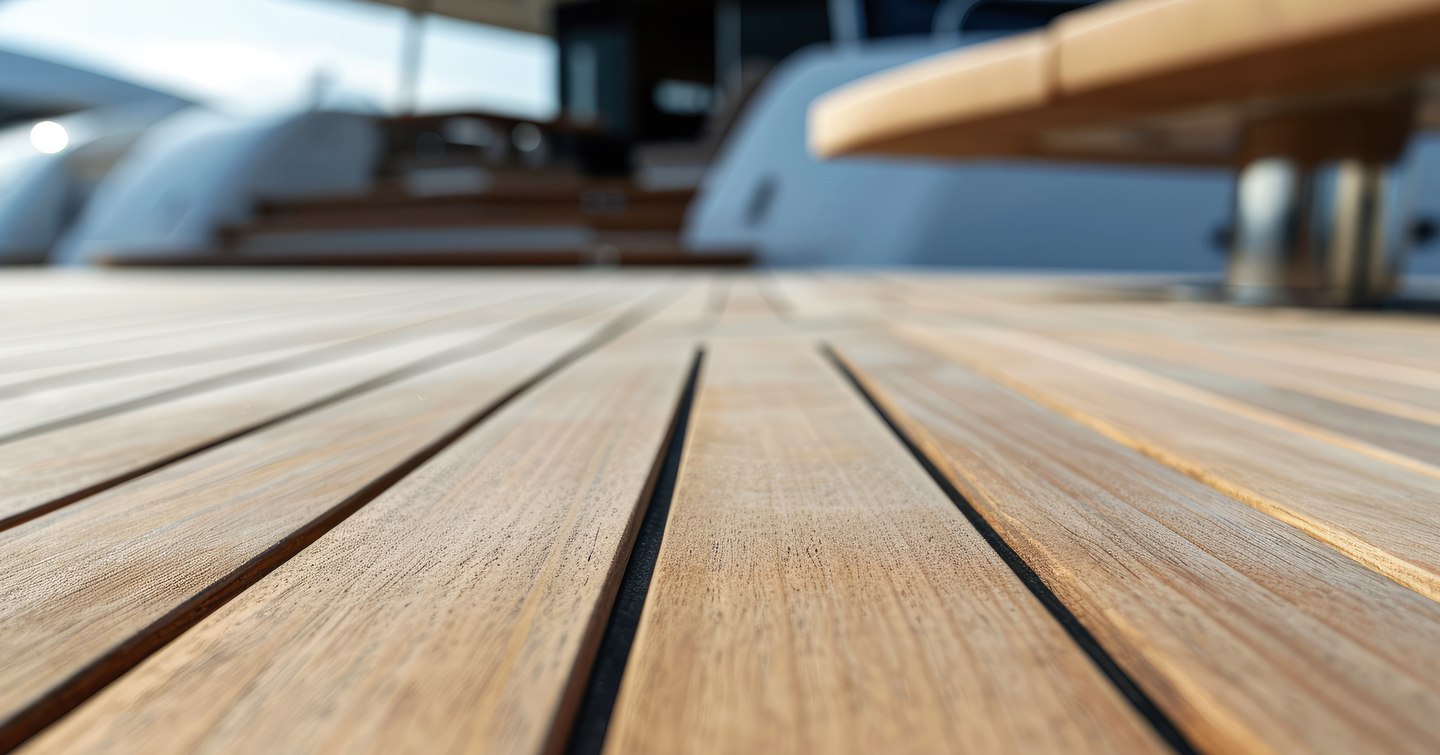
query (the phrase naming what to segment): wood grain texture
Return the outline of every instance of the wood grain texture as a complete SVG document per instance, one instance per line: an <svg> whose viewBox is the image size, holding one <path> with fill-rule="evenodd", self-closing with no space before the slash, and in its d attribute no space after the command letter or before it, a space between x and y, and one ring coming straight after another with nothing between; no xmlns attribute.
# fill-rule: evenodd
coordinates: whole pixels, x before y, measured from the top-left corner
<svg viewBox="0 0 1440 755"><path fill-rule="evenodd" d="M582 360L473 431L31 744L27 752L363 751L530 752L553 749L562 733L629 548L643 499L694 355L688 344L637 342L608 348Z"/></svg>
<svg viewBox="0 0 1440 755"><path fill-rule="evenodd" d="M51 309L27 312L35 322L25 329L0 329L0 367L6 367L14 357L73 352L86 348L118 343L131 345L162 337L193 335L195 331L236 324L247 324L262 327L279 319L314 318L344 313L355 314L414 298L397 291L384 291L365 293L333 291L317 292L305 301L225 297L177 297L174 291L154 295L145 300L135 296L124 297L103 317L81 317L78 322L65 316L68 310L94 304L76 296L74 290L67 287L56 292ZM58 316L59 322L47 321L47 315Z"/></svg>
<svg viewBox="0 0 1440 755"><path fill-rule="evenodd" d="M1276 110L1299 121L1260 153L1340 159L1348 157L1394 158L1415 118L1413 104L1394 92L1423 81L1440 59L1430 40L1440 31L1440 3L1435 0L1265 0L1119 0L1061 15L1050 27L933 56L861 78L817 99L809 118L809 146L823 158L862 154L946 157L1032 157L1144 163L1218 164L1245 159L1259 146ZM1394 125L1361 117L1378 100L1395 106ZM1257 99L1270 103L1266 109L1252 107ZM1329 129L1336 121L1357 127Z"/></svg>
<svg viewBox="0 0 1440 755"><path fill-rule="evenodd" d="M1416 421L1440 424L1440 392L1433 387L1434 364L1427 374L1426 368L1394 371L1377 354L1415 364L1432 350L1433 323L1413 316L1395 315L1385 318L1362 314L1346 317L1315 311L1264 310L1244 312L1222 307L1171 302L1126 303L1094 300L1101 290L1087 300L1075 301L1084 286L1072 286L1069 292L1032 281L1023 295L1012 286L995 286L999 291L980 292L964 281L946 281L942 286L905 278L904 294L930 310L957 314L962 321L979 321L1052 337L1089 348L1123 349L1150 357L1160 357Z"/></svg>
<svg viewBox="0 0 1440 755"><path fill-rule="evenodd" d="M1433 52L1421 46L1426 33L1433 33L1440 21L1440 4L1432 0L1376 0L1360 4L1339 0L1162 0L1124 0L1069 15L1058 21L1054 30L1059 88L1068 96L1104 95L1104 102L1139 109L1151 104L1190 105L1214 99L1278 98L1371 81L1398 78L1434 63Z"/></svg>
<svg viewBox="0 0 1440 755"><path fill-rule="evenodd" d="M314 346L325 342L349 339L379 342L396 335L421 335L472 324L478 314L500 312L546 292L523 288L508 292L474 292L459 296L434 295L414 302L375 310L327 312L322 316L289 314L262 326L239 324L226 329L200 327L159 338L126 338L32 354L9 361L0 371L0 397L19 397L70 385L91 383L208 362L288 346Z"/></svg>
<svg viewBox="0 0 1440 755"><path fill-rule="evenodd" d="M1335 438L1319 439L1257 418L1162 378L1047 339L982 327L933 329L904 327L897 329L904 338L937 351L1041 403L1294 526L1365 565L1433 599L1440 598L1440 521L1434 514L1439 486L1434 477L1331 443Z"/></svg>
<svg viewBox="0 0 1440 755"><path fill-rule="evenodd" d="M231 374L247 372L274 363L284 363L313 349L301 346L241 355L195 365L183 365L141 374L122 376L111 380L77 385L66 385L0 400L0 443L8 442L18 435L33 434L38 430L96 415L110 408L155 397L164 397L196 384L223 380Z"/></svg>
<svg viewBox="0 0 1440 755"><path fill-rule="evenodd" d="M236 435L336 399L427 364L451 361L503 344L529 332L613 306L613 299L605 296L591 304L544 308L530 317L509 323L503 316L476 317L468 311L456 322L444 324L437 335L408 339L383 331L310 357L275 375L251 375L253 379L142 407L9 442L0 442L0 529L149 468ZM386 349L373 347L399 341Z"/></svg>
<svg viewBox="0 0 1440 755"><path fill-rule="evenodd" d="M860 752L1158 750L1153 734L988 547L867 406L806 341L724 341L708 350L668 528L610 730L608 751L670 753L700 747L713 752Z"/></svg>
<svg viewBox="0 0 1440 755"><path fill-rule="evenodd" d="M1307 375L1305 371L1287 370L1267 371L1263 366L1256 368L1253 360L1239 360L1223 365L1213 352L1206 353L1202 361L1174 357L1171 343L1157 342L1136 349L1090 347L1106 356L1186 384L1290 417L1328 432L1355 439L1431 465L1440 466L1440 427L1424 420L1432 419L1419 410L1408 412L1381 398L1370 399L1364 394L1333 388L1331 383Z"/></svg>
<svg viewBox="0 0 1440 755"><path fill-rule="evenodd" d="M1359 376L1316 368L1298 369L1294 366L1236 349L1223 340L1190 338L1141 333L1114 328L1106 332L1067 337L1073 342L1079 341L1087 348L1127 361L1145 360L1154 370L1159 363L1188 372L1198 370L1221 374L1289 393L1298 393L1333 404L1341 404L1414 422L1440 426L1440 392L1413 388L1385 379L1383 375ZM1313 417L1325 417L1323 412L1309 414Z"/></svg>
<svg viewBox="0 0 1440 755"><path fill-rule="evenodd" d="M753 275L737 275L730 282L720 315L721 323L725 325L745 327L775 323L781 317L776 308L775 300L762 289L766 284Z"/></svg>
<svg viewBox="0 0 1440 755"><path fill-rule="evenodd" d="M70 339L47 339L43 346L11 349L12 353L0 353L0 375L8 386L21 377L76 368L94 364L117 363L144 357L162 357L203 348L213 348L228 341L276 341L296 330L296 323L333 321L344 325L344 319L361 313L332 306L329 316L303 316L296 312L275 312L264 307L243 317L207 317L204 312L193 312L178 323L168 323L162 328L131 329L122 333L105 333Z"/></svg>
<svg viewBox="0 0 1440 755"><path fill-rule="evenodd" d="M1440 745L1440 605L1381 577L1279 522L920 348L873 336L838 340L837 349L867 387L963 493L1022 555L1204 752L1427 752Z"/></svg>
<svg viewBox="0 0 1440 755"><path fill-rule="evenodd" d="M20 565L0 573L0 626L4 627L9 660L0 669L0 747L29 728L76 687L106 677L136 661L126 646L199 604L251 562L318 517L364 491L366 486L452 431L553 362L593 337L613 316L605 316L419 374L224 445L0 534L0 562Z"/></svg>
<svg viewBox="0 0 1440 755"><path fill-rule="evenodd" d="M1051 102L1053 89L1052 48L1049 36L1037 31L950 51L866 77L815 100L808 121L808 143L822 159L856 153L955 155L976 155L975 144L993 142L995 121L1017 114L1033 116Z"/></svg>
<svg viewBox="0 0 1440 755"><path fill-rule="evenodd" d="M1403 403L1373 397L1409 387L1411 394L1428 390L1363 375L1367 360L1343 359L1311 347L1310 351L1345 369L1309 376L1268 360L1256 332L1218 324L1202 313L1184 324L1167 322L1163 308L1153 306L1132 314L1059 302L1045 308L1025 307L1016 303L969 297L936 301L941 311L956 313L958 322L983 322L1004 327L987 331L993 334L1014 332L1027 343L1042 343L1024 333L1043 334L1051 343L1062 342L1071 360L1089 360L1092 364L1184 399L1243 416L1403 467L1423 475L1440 478L1435 433L1428 427L1373 414L1378 408L1408 419L1425 420L1423 408L1404 411ZM1200 353L1188 362L1189 369L1157 366L1153 358L1187 351ZM1109 347L1115 343L1140 345L1112 362L1070 347L1077 346L1115 358ZM1274 379L1278 374L1281 384L1305 388L1302 395L1276 390L1256 378ZM1272 334L1265 342L1273 352L1295 345ZM1235 352L1236 344L1252 342L1255 353ZM1335 387L1339 383L1362 386L1360 391ZM1330 405L1336 399L1355 407ZM1212 369L1224 365L1226 375Z"/></svg>
<svg viewBox="0 0 1440 755"><path fill-rule="evenodd" d="M1440 359L1433 316L1233 308L1166 298L1170 277L857 272L356 272L340 270L0 274L0 511L38 499L68 503L0 534L0 751L37 731L26 752L375 750L533 752L560 750L576 710L596 711L586 671L691 354L709 349L675 504L650 593L640 627L610 728L610 751L1154 751L1169 720L1204 752L1429 752L1439 749L1440 618L1433 588L1440 526ZM973 527L818 346L831 342L893 419L1033 568L1096 641L1066 631ZM1159 707L1143 721L1116 689L1125 674ZM554 375L546 371L576 347L615 338ZM1099 671L1107 652L1124 671Z"/></svg>
<svg viewBox="0 0 1440 755"><path fill-rule="evenodd" d="M237 345L234 356L226 356L223 348L197 363L186 359L177 364L136 365L131 371L118 370L103 379L75 380L43 380L25 390L11 390L8 398L0 397L0 443L129 410L344 358L379 351L386 345L401 345L428 337L452 334L477 336L501 322L523 314L568 311L565 300L531 294L475 307L463 301L442 300L385 312L341 313L342 322L328 325L300 317L301 329L278 340L279 345Z"/></svg>
<svg viewBox="0 0 1440 755"><path fill-rule="evenodd" d="M227 387L102 418L0 445L0 527L28 512L188 452L357 387L407 365L480 338L498 329L498 325L478 329L476 335L462 333L428 338Z"/></svg>
<svg viewBox="0 0 1440 755"><path fill-rule="evenodd" d="M774 284L776 291L788 303L791 316L797 320L815 323L842 322L849 323L866 318L869 313L864 307L857 307L855 301L831 295L830 287L815 273L792 272L776 273Z"/></svg>

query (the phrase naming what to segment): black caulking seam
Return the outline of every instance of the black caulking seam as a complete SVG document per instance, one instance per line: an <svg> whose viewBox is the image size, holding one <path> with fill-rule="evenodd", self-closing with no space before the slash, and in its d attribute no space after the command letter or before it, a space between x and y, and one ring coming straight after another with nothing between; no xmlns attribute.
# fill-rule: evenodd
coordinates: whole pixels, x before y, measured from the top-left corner
<svg viewBox="0 0 1440 755"><path fill-rule="evenodd" d="M563 752L569 755L599 755L603 748L624 674L650 587L672 502L704 356L701 350L696 355L685 389L679 401L664 452L658 460L656 477L648 493L648 502L593 660Z"/></svg>
<svg viewBox="0 0 1440 755"><path fill-rule="evenodd" d="M644 299L585 342L573 348L487 406L477 411L462 423L281 540L227 574L96 659L0 724L0 753L8 753L51 725L290 559L456 441L533 388L622 335L647 317Z"/></svg>
<svg viewBox="0 0 1440 755"><path fill-rule="evenodd" d="M1132 707L1175 752L1189 755L1198 752L1176 725L1119 664L1039 576L950 481L869 392L858 377L828 344L822 344L819 350L878 416L982 537Z"/></svg>

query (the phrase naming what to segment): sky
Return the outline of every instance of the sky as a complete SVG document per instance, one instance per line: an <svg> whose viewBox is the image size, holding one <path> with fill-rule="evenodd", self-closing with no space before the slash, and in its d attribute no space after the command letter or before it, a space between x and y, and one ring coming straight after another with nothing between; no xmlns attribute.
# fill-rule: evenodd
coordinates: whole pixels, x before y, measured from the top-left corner
<svg viewBox="0 0 1440 755"><path fill-rule="evenodd" d="M387 109L395 104L405 13L398 8L355 0L0 0L0 48L53 59L216 105L265 107L310 97L318 77L329 88ZM552 116L556 109L554 44L546 37L431 16L426 22L426 43L419 94L421 111L477 109L539 117Z"/></svg>

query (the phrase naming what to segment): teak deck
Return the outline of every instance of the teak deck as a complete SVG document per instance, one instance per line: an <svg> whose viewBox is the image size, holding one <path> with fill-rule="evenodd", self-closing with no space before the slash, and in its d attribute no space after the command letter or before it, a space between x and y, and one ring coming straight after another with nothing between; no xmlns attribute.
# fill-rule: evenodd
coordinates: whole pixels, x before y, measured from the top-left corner
<svg viewBox="0 0 1440 755"><path fill-rule="evenodd" d="M1430 315L1241 309L1155 297L1151 279L833 273L245 272L13 274L0 281L0 749L40 752L917 752L1440 752L1440 318Z"/></svg>

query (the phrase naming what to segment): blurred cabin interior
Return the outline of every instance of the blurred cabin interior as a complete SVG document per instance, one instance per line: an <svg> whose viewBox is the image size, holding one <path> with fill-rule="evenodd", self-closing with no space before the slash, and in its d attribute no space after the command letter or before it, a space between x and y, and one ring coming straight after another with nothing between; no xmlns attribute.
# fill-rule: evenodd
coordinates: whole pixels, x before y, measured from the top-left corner
<svg viewBox="0 0 1440 755"><path fill-rule="evenodd" d="M1262 167L1245 184L1245 160L1230 145L1256 142L1249 123L1262 121L1271 142L1292 142L1283 115L1297 103L1260 90L1157 105L1140 117L1114 105L1044 108L1082 122L1032 138L1024 121L1001 138L955 138L943 129L906 147L862 139L845 150L832 149L814 108L830 93L874 74L931 58L960 66L1074 27L1056 19L1095 17L1092 0L516 0L508 2L343 0L317 9L380 11L395 42L389 59L373 60L395 84L383 107L319 69L300 96L258 108L153 89L60 61L11 51L0 64L17 73L0 86L0 262L150 266L341 265L619 265L904 266L1158 272L1193 276L1199 297L1222 282L1235 299L1369 303L1426 297L1408 283L1440 269L1440 258L1429 255L1440 198L1440 144L1402 123L1429 100L1395 88L1395 72L1376 72L1397 95L1384 109L1335 106L1329 132L1388 133L1381 172L1352 176L1328 156L1295 180L1283 167ZM461 98L437 102L425 96L427 76L494 81L515 73L495 64L472 71L431 49L454 24L543 41L544 74L528 114ZM1384 234L1364 262L1324 246L1337 216L1328 199L1356 180L1380 187ZM1245 190L1294 179L1292 210L1323 226L1305 238L1274 226L1255 230L1244 221ZM929 102L986 103L988 80L1012 97L1028 96L1024 69L1013 65L962 81L935 78ZM1373 270L1359 294L1308 293L1356 266ZM1248 44L1245 27L1218 32L1221 47ZM863 115L840 129L855 131L878 116ZM1321 119L1290 119L1310 134ZM1046 144L1019 149L1014 141L1034 138ZM1202 90L1179 78L1171 91Z"/></svg>

